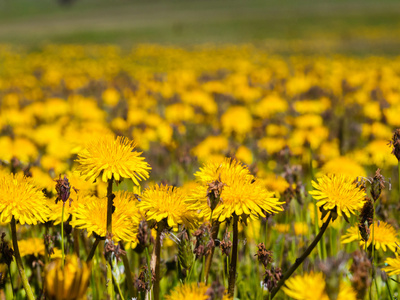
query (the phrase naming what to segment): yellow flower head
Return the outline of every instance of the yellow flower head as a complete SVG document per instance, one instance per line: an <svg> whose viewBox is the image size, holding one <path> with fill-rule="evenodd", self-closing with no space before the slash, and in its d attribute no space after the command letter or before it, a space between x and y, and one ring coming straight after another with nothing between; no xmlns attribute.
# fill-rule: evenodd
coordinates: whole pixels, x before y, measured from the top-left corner
<svg viewBox="0 0 400 300"><path fill-rule="evenodd" d="M195 300L205 300L209 299L209 295L207 295L207 290L208 290L210 286L207 286L203 283L198 284L194 282L190 284L179 285L171 292L172 293L164 298L167 300L188 300L186 299Z"/></svg>
<svg viewBox="0 0 400 300"><path fill-rule="evenodd" d="M79 153L77 161L80 165L76 168L86 179L94 181L97 177L101 176L103 181L105 182L113 177L118 181L122 178L131 178L134 183L138 185L140 180L149 178L150 167L147 162L144 161L144 157L141 157L139 152L134 151L135 143L124 137L119 137L115 140L112 136L107 135L100 138L89 143L87 147Z"/></svg>
<svg viewBox="0 0 400 300"><path fill-rule="evenodd" d="M343 212L348 217L356 211L360 211L364 204L364 200L366 195L364 190L360 189L351 177L339 174L332 174L330 175L326 175L318 179L318 181L312 181L312 185L315 190L309 192L317 202L317 206L322 207L326 210L332 210L336 208L339 216L342 216Z"/></svg>
<svg viewBox="0 0 400 300"><path fill-rule="evenodd" d="M62 268L61 259L55 260L46 266L45 278L47 295L50 300L66 300L81 299L85 294L88 286L91 273L90 270L90 265L85 262L80 260L77 256L73 255L74 256L66 256L64 268Z"/></svg>
<svg viewBox="0 0 400 300"><path fill-rule="evenodd" d="M387 265L383 270L389 274L389 276L398 275L400 275L400 258L397 254L395 258L387 258L385 262Z"/></svg>
<svg viewBox="0 0 400 300"><path fill-rule="evenodd" d="M182 189L166 185L156 185L153 186L144 190L141 196L141 201L138 205L138 207L145 215L147 220L155 220L157 223L167 218L168 226L176 228L178 224L184 224L189 228L193 227L193 223L195 220L193 211L189 210L185 202L186 196Z"/></svg>
<svg viewBox="0 0 400 300"><path fill-rule="evenodd" d="M45 247L43 238L30 238L18 241L18 246L20 253L21 257L27 256L28 255L32 255L38 258L45 255ZM57 258L61 257L61 250L54 248L54 253L50 256L53 258Z"/></svg>
<svg viewBox="0 0 400 300"><path fill-rule="evenodd" d="M381 221L376 221L374 224L374 229L371 225L369 228L370 232L368 241L367 242L367 247L371 246L372 240L372 230L374 237L373 244L378 251L381 247L384 252L389 248L393 252L395 252L397 246L400 242L396 230L389 224L385 222ZM357 225L348 228L346 234L341 237L343 244L348 243L359 240L360 246L364 248L365 243L362 239Z"/></svg>
<svg viewBox="0 0 400 300"><path fill-rule="evenodd" d="M289 278L286 282L286 287L281 288L285 294L294 299L303 300L329 300L329 298L325 291L325 287L326 285L324 275L321 273L315 273L311 272L302 276L297 276ZM339 291L338 295L337 300L356 300L356 294L352 287L344 282L340 282Z"/></svg>
<svg viewBox="0 0 400 300"><path fill-rule="evenodd" d="M119 191L114 193L115 197L113 201L115 208L112 219L112 227L113 239L117 242L121 240L130 243L137 244L137 236L138 224L141 218L141 216L136 206L137 201L135 195L129 192ZM91 196L84 199L79 203L77 208L73 212L74 219L70 222L71 226L87 230L89 236L94 232L102 237L106 237L107 227L107 199Z"/></svg>
<svg viewBox="0 0 400 300"><path fill-rule="evenodd" d="M200 216L209 219L211 214L211 209L208 203L208 194L211 183L218 180L224 184L223 188L220 194L220 201L212 213L213 219L217 219L221 222L231 217L234 212L239 216L249 216L253 219L257 219L260 216L265 216L263 210L269 213L275 213L284 210L281 206L282 202L275 198L273 193L266 190L263 183L250 174L249 170L238 161L227 158L221 163L208 163L195 174L201 186L196 188L188 201L192 208L197 210L201 210Z"/></svg>
<svg viewBox="0 0 400 300"><path fill-rule="evenodd" d="M42 191L34 185L32 179L24 177L22 174L11 175L13 174L7 174L5 175L0 175L0 222L5 223L9 223L13 217L23 225L26 223L30 225L33 224L35 225L39 222L45 222L48 211L46 204L46 199Z"/></svg>

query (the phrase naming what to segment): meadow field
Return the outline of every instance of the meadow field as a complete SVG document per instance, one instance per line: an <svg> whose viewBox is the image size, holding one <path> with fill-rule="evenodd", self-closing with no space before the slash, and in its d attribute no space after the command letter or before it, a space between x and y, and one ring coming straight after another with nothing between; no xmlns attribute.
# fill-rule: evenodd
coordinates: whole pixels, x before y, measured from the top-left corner
<svg viewBox="0 0 400 300"><path fill-rule="evenodd" d="M398 299L400 290L399 226L400 166L400 59L398 55L400 5L395 1L335 1L194 1L77 1L65 7L49 0L37 1L0 1L0 299L194 299L297 299L301 300Z"/></svg>

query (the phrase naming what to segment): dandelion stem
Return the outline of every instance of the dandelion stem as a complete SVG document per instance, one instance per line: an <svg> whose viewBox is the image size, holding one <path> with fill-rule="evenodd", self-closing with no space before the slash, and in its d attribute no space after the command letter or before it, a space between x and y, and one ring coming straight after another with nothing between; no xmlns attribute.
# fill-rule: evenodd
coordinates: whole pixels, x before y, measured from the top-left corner
<svg viewBox="0 0 400 300"><path fill-rule="evenodd" d="M274 297L283 285L285 282L294 272L303 262L309 255L318 243L322 237L328 226L332 218L332 217L331 213L328 218L324 224L322 226L318 234L313 241L305 251L302 255L301 257L297 258L295 262L285 273L278 283L276 287L271 291L271 298L269 299L273 299Z"/></svg>
<svg viewBox="0 0 400 300"><path fill-rule="evenodd" d="M113 282L114 284L117 288L119 295L122 300L126 300L125 299L122 292L119 284L113 272L112 274Z"/></svg>
<svg viewBox="0 0 400 300"><path fill-rule="evenodd" d="M61 221L61 245L62 257L61 264L63 270L64 268L65 255L64 250L64 216L65 202L63 202L62 212Z"/></svg>
<svg viewBox="0 0 400 300"><path fill-rule="evenodd" d="M154 269L155 273L155 279L153 283L153 290L154 300L159 300L160 298L160 264L161 244L161 232L162 232L161 228L158 228L157 233L154 249L153 256L152 260L153 258L155 261Z"/></svg>
<svg viewBox="0 0 400 300"><path fill-rule="evenodd" d="M15 258L19 273L21 277L24 289L25 289L27 299L31 300L35 300L35 298L33 294L27 277L25 273L22 261L20 254L17 240L16 223L14 216L13 216L11 220L11 224L12 238L13 245Z"/></svg>
<svg viewBox="0 0 400 300"><path fill-rule="evenodd" d="M236 274L237 265L238 247L238 216L235 214L233 214L233 237L232 252L230 265L229 274L229 278L228 293L229 297L234 297L235 288Z"/></svg>
<svg viewBox="0 0 400 300"><path fill-rule="evenodd" d="M113 244L112 237L112 221L113 195L112 191L113 181L113 176L112 178L108 180L107 191L107 235L109 238L109 242ZM106 255L110 257L106 257L108 270L107 268L107 290L108 296L110 296L112 300L113 298L113 291L112 270L112 263L110 255Z"/></svg>
<svg viewBox="0 0 400 300"><path fill-rule="evenodd" d="M107 193L107 233L112 234L112 213L113 201L112 190L113 182L113 178L112 178L108 180Z"/></svg>
<svg viewBox="0 0 400 300"><path fill-rule="evenodd" d="M92 247L86 261L88 264L91 261L95 253L95 251L100 241L99 237L98 239L97 237L93 245L92 246Z"/></svg>
<svg viewBox="0 0 400 300"><path fill-rule="evenodd" d="M109 261L107 261L107 293L110 298L110 299L114 299L113 292L113 278L111 262Z"/></svg>
<svg viewBox="0 0 400 300"><path fill-rule="evenodd" d="M131 272L129 261L127 255L121 255L122 257L123 262L125 270L126 278L129 292L129 296L131 300L134 296L134 284ZM123 244L122 241L119 243L122 250L126 250L125 249Z"/></svg>
<svg viewBox="0 0 400 300"><path fill-rule="evenodd" d="M204 275L204 279L206 286L208 282L208 277L211 266L213 256L215 248L215 246L214 245L211 249L211 251L206 258L205 268ZM214 242L218 237L218 235L220 223L216 220L217 221L213 222L212 229L211 237Z"/></svg>
<svg viewBox="0 0 400 300"><path fill-rule="evenodd" d="M80 258L80 254L79 241L79 230L76 228L73 229L74 241L74 251L78 258Z"/></svg>

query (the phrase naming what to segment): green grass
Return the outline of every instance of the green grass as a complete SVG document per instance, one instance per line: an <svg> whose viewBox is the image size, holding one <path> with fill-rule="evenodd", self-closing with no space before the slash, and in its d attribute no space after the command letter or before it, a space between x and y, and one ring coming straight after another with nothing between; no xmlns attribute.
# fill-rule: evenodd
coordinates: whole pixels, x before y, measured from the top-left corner
<svg viewBox="0 0 400 300"><path fill-rule="evenodd" d="M48 43L112 43L128 47L138 43L153 43L185 45L212 43L253 43L267 47L273 51L286 52L295 48L299 51L324 52L328 51L352 53L373 54L385 53L396 54L400 41L399 21L400 3L389 0L380 2L370 1L332 1L256 0L173 0L167 1L155 0L151 1L125 0L78 0L71 6L61 6L54 0L15 0L0 0L0 43L16 43L31 46L38 46ZM298 40L304 41L299 47Z"/></svg>

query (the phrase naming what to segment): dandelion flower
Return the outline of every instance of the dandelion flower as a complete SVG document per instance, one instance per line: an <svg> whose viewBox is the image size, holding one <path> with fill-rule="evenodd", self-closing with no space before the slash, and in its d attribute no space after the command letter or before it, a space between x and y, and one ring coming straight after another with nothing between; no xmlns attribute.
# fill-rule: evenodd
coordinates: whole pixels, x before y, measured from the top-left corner
<svg viewBox="0 0 400 300"><path fill-rule="evenodd" d="M181 285L174 289L171 293L171 294L165 297L166 300L185 300L189 299L194 300L206 300L210 298L207 294L207 292L209 288L209 286L207 286L203 283L197 284L196 282L192 282L194 283Z"/></svg>
<svg viewBox="0 0 400 300"><path fill-rule="evenodd" d="M18 246L20 253L21 257L27 256L28 255L32 255L38 258L45 255L45 247L43 238L29 238L27 239L21 240L18 242ZM61 253L60 249L54 248L54 252L51 256L52 258L56 258L61 257Z"/></svg>
<svg viewBox="0 0 400 300"><path fill-rule="evenodd" d="M112 220L113 235L113 239L117 242L121 240L131 243L137 243L137 236L138 224L141 217L136 205L137 201L134 194L129 192L118 191L114 193L115 195L113 202L115 209ZM88 196L79 203L73 214L74 219L70 222L71 226L87 230L89 237L93 232L102 237L106 237L107 227L107 199L93 196Z"/></svg>
<svg viewBox="0 0 400 300"><path fill-rule="evenodd" d="M0 222L5 223L9 223L13 217L20 222L23 226L25 223L30 225L33 224L35 225L39 222L45 222L48 211L46 204L46 199L42 191L34 185L32 179L24 177L22 174L11 175L13 174L0 175Z"/></svg>
<svg viewBox="0 0 400 300"><path fill-rule="evenodd" d="M85 262L80 260L76 255L67 256L63 269L61 259L55 260L46 266L45 278L47 295L50 299L64 300L81 299L85 294L88 286L91 273L90 270L90 265Z"/></svg>
<svg viewBox="0 0 400 300"><path fill-rule="evenodd" d="M119 137L115 140L112 136L107 135L89 143L87 147L79 153L77 161L80 165L76 168L86 179L94 181L97 177L101 176L103 181L106 182L113 177L118 181L124 178L131 178L134 183L138 185L140 180L149 178L150 167L147 162L144 161L144 157L141 157L139 152L134 151L135 143L124 137Z"/></svg>
<svg viewBox="0 0 400 300"><path fill-rule="evenodd" d="M374 230L374 237L373 244L378 251L381 247L385 253L388 247L392 252L395 252L397 246L400 242L396 230L389 224L385 222L381 221L376 221L374 224L374 229L371 225L369 228L370 233L369 238L367 242L367 247L371 246L372 240L372 231ZM358 227L357 225L351 227L347 230L345 235L342 236L342 243L344 244L359 240L360 246L364 248L365 242L361 238Z"/></svg>
<svg viewBox="0 0 400 300"><path fill-rule="evenodd" d="M336 208L339 216L344 215L348 217L356 211L360 211L364 204L364 200L366 195L364 190L360 189L354 181L353 179L347 176L339 174L334 174L330 175L326 175L318 179L318 181L312 181L312 186L316 189L309 192L317 202L317 206L322 207L326 210L332 210Z"/></svg>
<svg viewBox="0 0 400 300"><path fill-rule="evenodd" d="M284 210L280 205L284 204L274 197L274 193L269 192L264 186L263 182L254 178L254 176L250 174L249 170L238 161L227 158L221 163L208 163L195 174L201 185L195 189L190 197L187 201L193 209L201 210L200 216L210 218L211 213L211 209L208 203L208 190L211 183L217 180L223 183L224 186L220 194L220 201L212 213L212 218L217 219L221 222L231 217L234 213L239 216L249 216L253 219L258 219L259 216L265 217L263 210L269 213L275 213Z"/></svg>
<svg viewBox="0 0 400 300"><path fill-rule="evenodd" d="M385 262L387 265L383 270L388 273L389 276L398 275L400 275L400 257L396 255L396 257L394 258L387 258Z"/></svg>
<svg viewBox="0 0 400 300"><path fill-rule="evenodd" d="M190 228L194 225L193 223L195 220L193 211L189 210L185 202L186 196L182 189L166 185L156 185L153 186L144 190L141 196L141 201L138 205L138 207L146 216L146 220L155 220L157 223L167 218L167 222L170 227L177 228L177 224L184 224Z"/></svg>
<svg viewBox="0 0 400 300"><path fill-rule="evenodd" d="M311 272L302 276L297 276L289 278L286 282L286 287L281 288L285 294L294 299L303 300L329 300L329 298L325 291L325 287L326 285L324 275L321 273L315 273ZM341 282L340 285L337 300L349 300L356 299L356 294L352 287L345 282Z"/></svg>

